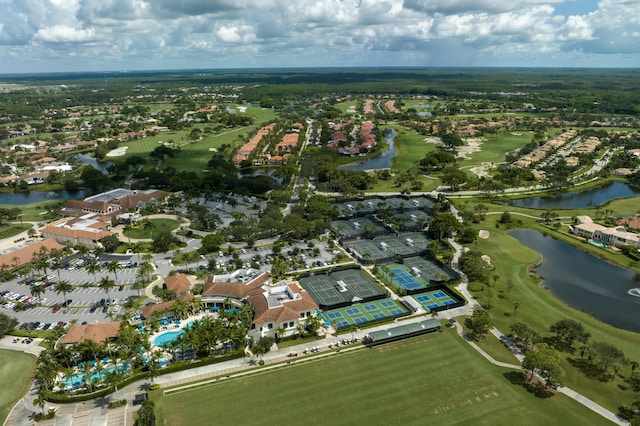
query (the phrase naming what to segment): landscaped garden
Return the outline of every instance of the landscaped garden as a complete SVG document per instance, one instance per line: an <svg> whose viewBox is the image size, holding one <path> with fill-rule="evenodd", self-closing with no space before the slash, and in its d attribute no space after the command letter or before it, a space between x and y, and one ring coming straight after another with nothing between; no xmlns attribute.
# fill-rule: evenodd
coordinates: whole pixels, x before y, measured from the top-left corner
<svg viewBox="0 0 640 426"><path fill-rule="evenodd" d="M140 224L126 228L124 231L125 236L137 239L148 239L153 238L153 235L164 230L173 231L179 227L179 223L177 220L165 218L159 218L157 219L150 219L142 221Z"/></svg>

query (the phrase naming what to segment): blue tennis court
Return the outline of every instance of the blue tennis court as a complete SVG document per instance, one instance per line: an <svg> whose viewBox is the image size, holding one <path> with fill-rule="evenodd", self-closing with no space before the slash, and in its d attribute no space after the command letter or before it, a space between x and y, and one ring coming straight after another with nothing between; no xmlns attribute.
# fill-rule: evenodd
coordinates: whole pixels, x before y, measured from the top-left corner
<svg viewBox="0 0 640 426"><path fill-rule="evenodd" d="M417 302L421 304L424 309L428 311L456 304L458 301L444 289L440 289L438 290L433 290L418 294L412 296Z"/></svg>
<svg viewBox="0 0 640 426"><path fill-rule="evenodd" d="M380 303L381 306L386 307L390 307L395 306L395 304L394 302L389 300L385 300Z"/></svg>
<svg viewBox="0 0 640 426"><path fill-rule="evenodd" d="M341 318L342 316L343 315L339 312L329 312L328 311L327 316L331 319Z"/></svg>
<svg viewBox="0 0 640 426"><path fill-rule="evenodd" d="M400 268L393 268L389 270L393 275L393 280L399 284L403 288L407 290L413 290L426 287L422 283L405 270Z"/></svg>
<svg viewBox="0 0 640 426"><path fill-rule="evenodd" d="M361 313L359 309L360 308L349 308L351 309L347 309L346 312L347 314L352 315L360 314Z"/></svg>
<svg viewBox="0 0 640 426"><path fill-rule="evenodd" d="M371 311L380 309L375 305L365 305L364 308L367 311Z"/></svg>

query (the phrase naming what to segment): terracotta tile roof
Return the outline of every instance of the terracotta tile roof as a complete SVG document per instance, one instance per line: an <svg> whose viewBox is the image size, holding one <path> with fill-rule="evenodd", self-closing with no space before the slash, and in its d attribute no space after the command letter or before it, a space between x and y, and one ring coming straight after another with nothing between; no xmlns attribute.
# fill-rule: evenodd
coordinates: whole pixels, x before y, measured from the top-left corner
<svg viewBox="0 0 640 426"><path fill-rule="evenodd" d="M189 280L186 275L182 274L176 274L176 275L165 277L164 279L167 289L174 291L177 295L181 295L185 294L189 292L191 288L191 284Z"/></svg>
<svg viewBox="0 0 640 426"><path fill-rule="evenodd" d="M16 262L13 258L17 258L18 267L22 266L29 263L33 260L33 253L40 253L41 248L45 247L49 253L53 250L59 250L66 247L52 239L48 238L25 246L13 251L0 255L0 265L6 265L11 268L16 267Z"/></svg>
<svg viewBox="0 0 640 426"><path fill-rule="evenodd" d="M154 313L160 313L164 311L169 311L171 307L177 300L169 300L171 301L162 302L157 304L153 304L142 307L141 310L142 314L145 319L148 319L152 317ZM194 298L193 294L189 293L178 297L178 300L186 301L190 301Z"/></svg>
<svg viewBox="0 0 640 426"><path fill-rule="evenodd" d="M120 322L111 322L109 323L101 323L93 324L75 325L69 329L66 335L62 338L61 343L68 344L80 343L89 340L102 344L108 339L111 338L116 337L120 328Z"/></svg>

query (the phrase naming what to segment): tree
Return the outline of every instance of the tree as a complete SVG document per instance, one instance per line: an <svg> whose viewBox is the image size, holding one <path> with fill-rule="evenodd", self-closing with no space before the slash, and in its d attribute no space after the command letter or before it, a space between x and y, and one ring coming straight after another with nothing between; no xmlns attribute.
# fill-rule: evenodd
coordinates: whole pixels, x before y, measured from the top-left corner
<svg viewBox="0 0 640 426"><path fill-rule="evenodd" d="M85 266L85 270L93 275L94 279L94 282L97 286L98 282L97 278L97 274L101 269L100 264L97 259L93 259Z"/></svg>
<svg viewBox="0 0 640 426"><path fill-rule="evenodd" d="M201 250L202 254L220 251L219 250L223 243L224 245L225 239L221 235L215 234L208 234L202 238L201 243Z"/></svg>
<svg viewBox="0 0 640 426"><path fill-rule="evenodd" d="M447 234L455 232L459 230L461 226L460 222L457 219L452 213L448 212L439 213L433 218L429 224L428 232L433 237L441 239Z"/></svg>
<svg viewBox="0 0 640 426"><path fill-rule="evenodd" d="M63 294L64 296L65 301L65 305L66 307L67 293L67 292L72 291L74 287L73 288L72 284L65 280L60 280L55 283L53 287L53 291L57 294Z"/></svg>
<svg viewBox="0 0 640 426"><path fill-rule="evenodd" d="M251 351L261 360L264 355L269 352L275 341L274 337L268 336L262 336L255 345L252 346Z"/></svg>
<svg viewBox="0 0 640 426"><path fill-rule="evenodd" d="M99 240L102 245L103 246L105 251L111 253L115 251L120 244L120 240L116 234L112 234L112 235L107 236Z"/></svg>
<svg viewBox="0 0 640 426"><path fill-rule="evenodd" d="M45 291L44 287L41 285L31 285L30 288L30 292L31 296L38 299L38 304L40 304L40 297Z"/></svg>
<svg viewBox="0 0 640 426"><path fill-rule="evenodd" d="M116 283L107 276L103 276L105 277L102 277L99 283L99 288L104 291L105 291L107 298L108 299L110 299L110 289L114 287Z"/></svg>
<svg viewBox="0 0 640 426"><path fill-rule="evenodd" d="M107 264L106 269L110 272L114 274L114 283L118 282L117 276L117 272L120 268L120 264L116 260L112 260Z"/></svg>
<svg viewBox="0 0 640 426"><path fill-rule="evenodd" d="M510 328L511 332L511 336L515 339L521 341L527 351L528 350L532 349L534 343L540 340L540 335L526 323L521 322L517 322L512 324Z"/></svg>
<svg viewBox="0 0 640 426"><path fill-rule="evenodd" d="M474 338L479 339L483 338L486 333L493 327L493 322L488 312L485 309L477 307L479 308L475 308L471 317L467 319L466 323L471 333Z"/></svg>
<svg viewBox="0 0 640 426"><path fill-rule="evenodd" d="M572 319L564 319L557 322L550 327L550 331L556 334L556 341L569 352L573 353L573 342L586 343L590 336L590 333L586 332L582 324Z"/></svg>
<svg viewBox="0 0 640 426"><path fill-rule="evenodd" d="M622 350L611 344L604 342L593 342L591 345L591 351L595 358L594 361L598 363L600 368L603 373L607 373L610 366L624 363L626 359Z"/></svg>
<svg viewBox="0 0 640 426"><path fill-rule="evenodd" d="M0 312L0 338L4 337L4 335L11 331L18 325L19 321L15 318L14 318Z"/></svg>

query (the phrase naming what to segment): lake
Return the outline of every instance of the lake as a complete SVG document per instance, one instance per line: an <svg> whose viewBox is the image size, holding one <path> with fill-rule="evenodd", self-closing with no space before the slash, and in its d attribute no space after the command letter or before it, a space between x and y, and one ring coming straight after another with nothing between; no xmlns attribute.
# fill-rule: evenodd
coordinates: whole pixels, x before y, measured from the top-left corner
<svg viewBox="0 0 640 426"><path fill-rule="evenodd" d="M637 291L640 296L640 284L635 278L635 273L631 270L615 266L599 258L581 251L567 243L528 229L515 229L509 233L522 243L542 254L544 263L535 270L537 274L544 278L544 283L556 297L575 309L586 312L601 321L621 329L640 332L640 297L634 295Z"/></svg>
<svg viewBox="0 0 640 426"><path fill-rule="evenodd" d="M85 190L70 191L68 190L57 190L55 191L44 192L36 191L30 191L27 193L0 193L0 204L21 205L44 201L74 199L81 199L91 195L88 191L85 196Z"/></svg>
<svg viewBox="0 0 640 426"><path fill-rule="evenodd" d="M634 188L623 182L614 182L608 184L580 191L551 196L522 199L509 201L508 204L514 206L529 208L550 210L561 209L588 208L600 206L614 199L640 196L640 189Z"/></svg>
<svg viewBox="0 0 640 426"><path fill-rule="evenodd" d="M92 154L86 153L81 153L73 155L73 156L78 162L84 165L90 165L104 173L108 173L108 167L112 164L109 162L100 162L95 159Z"/></svg>
<svg viewBox="0 0 640 426"><path fill-rule="evenodd" d="M397 155L396 149L394 143L394 139L398 133L390 129L384 129L385 138L388 145L388 149L380 154L374 157L360 163L346 165L338 167L338 169L344 169L356 171L360 171L381 169L390 168L392 163L391 159Z"/></svg>

